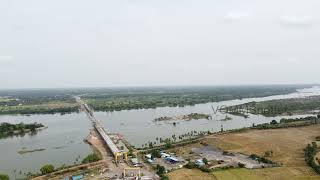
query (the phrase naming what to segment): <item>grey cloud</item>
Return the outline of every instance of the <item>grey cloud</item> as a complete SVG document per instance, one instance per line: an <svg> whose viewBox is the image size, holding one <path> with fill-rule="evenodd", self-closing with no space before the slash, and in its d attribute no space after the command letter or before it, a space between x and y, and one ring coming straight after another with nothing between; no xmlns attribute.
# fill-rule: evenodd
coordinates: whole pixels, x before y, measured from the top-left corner
<svg viewBox="0 0 320 180"><path fill-rule="evenodd" d="M93 1L81 0L34 0L30 1L10 0L0 1L0 72L6 72L6 78L0 78L1 88L85 86L168 85L201 85L234 84L271 84L279 82L292 83L309 83L320 82L318 74L320 63L320 54L318 48L320 40L320 35L317 28L301 28L297 31L286 27L316 27L320 13L318 9L320 0L274 0L262 1L244 0L240 1L228 0L223 1L215 0L142 0L125 1L119 0L114 1L102 0ZM10 1L10 7L5 4Z"/></svg>

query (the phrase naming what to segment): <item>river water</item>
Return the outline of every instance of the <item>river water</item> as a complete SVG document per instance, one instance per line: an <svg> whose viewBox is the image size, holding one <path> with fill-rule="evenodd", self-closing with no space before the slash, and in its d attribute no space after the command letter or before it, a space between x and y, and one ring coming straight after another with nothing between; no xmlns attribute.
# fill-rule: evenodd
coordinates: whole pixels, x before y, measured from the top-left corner
<svg viewBox="0 0 320 180"><path fill-rule="evenodd" d="M229 115L233 119L228 121L219 121L227 115L220 113L213 114L212 106L215 108L225 106L235 105L254 101L258 102L261 101L278 99L299 98L317 95L320 95L320 86L311 88L298 90L296 93L258 98L250 98L246 99L216 102L183 107L165 107L153 109L129 110L110 112L96 112L95 115L104 125L107 131L114 133L120 133L132 144L139 147L148 141L155 141L156 137L166 138L170 137L174 134L177 136L194 130L199 131L210 131L215 132L219 131L222 125L225 130L252 126L253 123L257 124L269 122L274 119L278 120L284 117L265 117L258 115L251 115L246 119L242 117ZM64 164L71 165L75 163L77 159L83 159L87 154L91 153L91 149L83 140L88 135L91 125L89 120L84 113L74 113L65 115L33 115L29 116L13 115L8 115L0 116L0 122L18 123L22 122L26 123L37 122L49 127L35 135L26 135L22 137L13 137L4 139L0 139L0 173L9 174L12 178L19 177L28 172L38 172L41 166L49 163L58 167ZM181 121L175 126L168 122L153 122L153 119L164 116L174 116L190 114L191 113L201 113L212 114L213 120L201 120ZM32 150L34 149L44 149L46 150L23 154L19 154L18 151L25 150Z"/></svg>

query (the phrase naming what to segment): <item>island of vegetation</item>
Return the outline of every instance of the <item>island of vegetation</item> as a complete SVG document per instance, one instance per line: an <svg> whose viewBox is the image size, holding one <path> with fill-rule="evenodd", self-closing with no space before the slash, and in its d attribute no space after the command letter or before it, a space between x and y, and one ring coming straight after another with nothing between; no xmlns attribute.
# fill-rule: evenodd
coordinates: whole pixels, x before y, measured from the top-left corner
<svg viewBox="0 0 320 180"><path fill-rule="evenodd" d="M16 124L12 124L4 122L0 124L0 138L3 138L16 135L22 135L28 133L36 133L37 131L38 130L44 127L44 125L37 123L26 124L22 123Z"/></svg>
<svg viewBox="0 0 320 180"><path fill-rule="evenodd" d="M35 149L31 150L23 149L17 152L20 154L23 155L24 154L36 152L44 151L47 149L42 148L40 149Z"/></svg>
<svg viewBox="0 0 320 180"><path fill-rule="evenodd" d="M197 113L190 113L192 114L178 116L170 117L168 117L166 116L157 118L153 121L163 121L180 120L194 120L205 119L209 119L213 118L211 116L207 114Z"/></svg>

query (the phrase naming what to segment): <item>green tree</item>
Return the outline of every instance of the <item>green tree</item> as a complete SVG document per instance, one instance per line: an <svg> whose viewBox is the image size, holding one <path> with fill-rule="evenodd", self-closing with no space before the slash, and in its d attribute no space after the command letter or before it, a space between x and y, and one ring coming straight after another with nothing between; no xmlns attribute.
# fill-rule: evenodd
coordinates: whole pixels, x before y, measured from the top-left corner
<svg viewBox="0 0 320 180"><path fill-rule="evenodd" d="M90 154L82 160L82 162L83 164L88 163L99 161L101 158L96 154Z"/></svg>
<svg viewBox="0 0 320 180"><path fill-rule="evenodd" d="M171 143L170 139L167 139L165 142L165 148L168 149L172 147L172 141Z"/></svg>
<svg viewBox="0 0 320 180"><path fill-rule="evenodd" d="M0 180L9 180L9 176L4 174L0 174Z"/></svg>
<svg viewBox="0 0 320 180"><path fill-rule="evenodd" d="M208 160L205 158L203 158L203 163L208 164Z"/></svg>
<svg viewBox="0 0 320 180"><path fill-rule="evenodd" d="M55 169L53 165L49 164L45 165L40 169L40 170L43 175L48 174L54 172Z"/></svg>
<svg viewBox="0 0 320 180"><path fill-rule="evenodd" d="M277 121L275 120L273 120L269 123L272 125L276 125L277 123Z"/></svg>
<svg viewBox="0 0 320 180"><path fill-rule="evenodd" d="M164 166L157 165L156 170L157 168L157 173L160 177L161 176L166 173L166 170Z"/></svg>
<svg viewBox="0 0 320 180"><path fill-rule="evenodd" d="M161 158L161 154L159 150L155 149L151 151L151 154L153 158Z"/></svg>

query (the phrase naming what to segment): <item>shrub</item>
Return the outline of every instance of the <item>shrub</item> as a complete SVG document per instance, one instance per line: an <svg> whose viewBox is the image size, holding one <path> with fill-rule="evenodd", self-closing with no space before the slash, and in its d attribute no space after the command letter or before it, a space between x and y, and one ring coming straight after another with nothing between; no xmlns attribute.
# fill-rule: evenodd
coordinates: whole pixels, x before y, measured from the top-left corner
<svg viewBox="0 0 320 180"><path fill-rule="evenodd" d="M208 164L208 160L205 158L203 158L203 163Z"/></svg>
<svg viewBox="0 0 320 180"><path fill-rule="evenodd" d="M162 175L161 178L161 180L169 180L169 177L165 175Z"/></svg>
<svg viewBox="0 0 320 180"><path fill-rule="evenodd" d="M83 164L88 163L90 163L98 161L101 159L97 154L90 154L82 160L82 162Z"/></svg>
<svg viewBox="0 0 320 180"><path fill-rule="evenodd" d="M155 149L151 151L151 153L152 157L159 158L161 158L161 154L159 150L157 149Z"/></svg>
<svg viewBox="0 0 320 180"><path fill-rule="evenodd" d="M317 144L314 142L311 143L313 144L308 144L308 145L305 149L305 160L309 166L313 168L319 175L320 173L320 166L316 164L315 159L316 158L314 158L317 153L318 149Z"/></svg>
<svg viewBox="0 0 320 180"><path fill-rule="evenodd" d="M192 169L196 167L195 163L194 163L190 161L183 167L190 169Z"/></svg>
<svg viewBox="0 0 320 180"><path fill-rule="evenodd" d="M211 170L204 166L202 166L198 168L203 172L207 172L207 173L211 172Z"/></svg>
<svg viewBox="0 0 320 180"><path fill-rule="evenodd" d="M252 154L248 157L254 160L258 160L256 161L268 164L276 164L270 160L267 159L263 157L261 157L255 154Z"/></svg>
<svg viewBox="0 0 320 180"><path fill-rule="evenodd" d="M165 144L165 148L168 149L172 147L172 145L171 141L166 141Z"/></svg>
<svg viewBox="0 0 320 180"><path fill-rule="evenodd" d="M272 157L273 155L273 151L269 150L271 151L266 151L264 155L266 157Z"/></svg>
<svg viewBox="0 0 320 180"><path fill-rule="evenodd" d="M273 120L269 123L272 125L276 125L277 123L277 121L275 120Z"/></svg>
<svg viewBox="0 0 320 180"><path fill-rule="evenodd" d="M0 180L9 180L9 176L4 174L0 174Z"/></svg>
<svg viewBox="0 0 320 180"><path fill-rule="evenodd" d="M156 173L160 176L161 176L166 173L166 170L164 166L157 165L156 170L157 168L157 172Z"/></svg>
<svg viewBox="0 0 320 180"><path fill-rule="evenodd" d="M245 166L245 164L239 162L238 164L239 168L244 168Z"/></svg>
<svg viewBox="0 0 320 180"><path fill-rule="evenodd" d="M40 169L40 170L43 175L48 174L54 172L55 169L53 165L49 164L45 165Z"/></svg>

